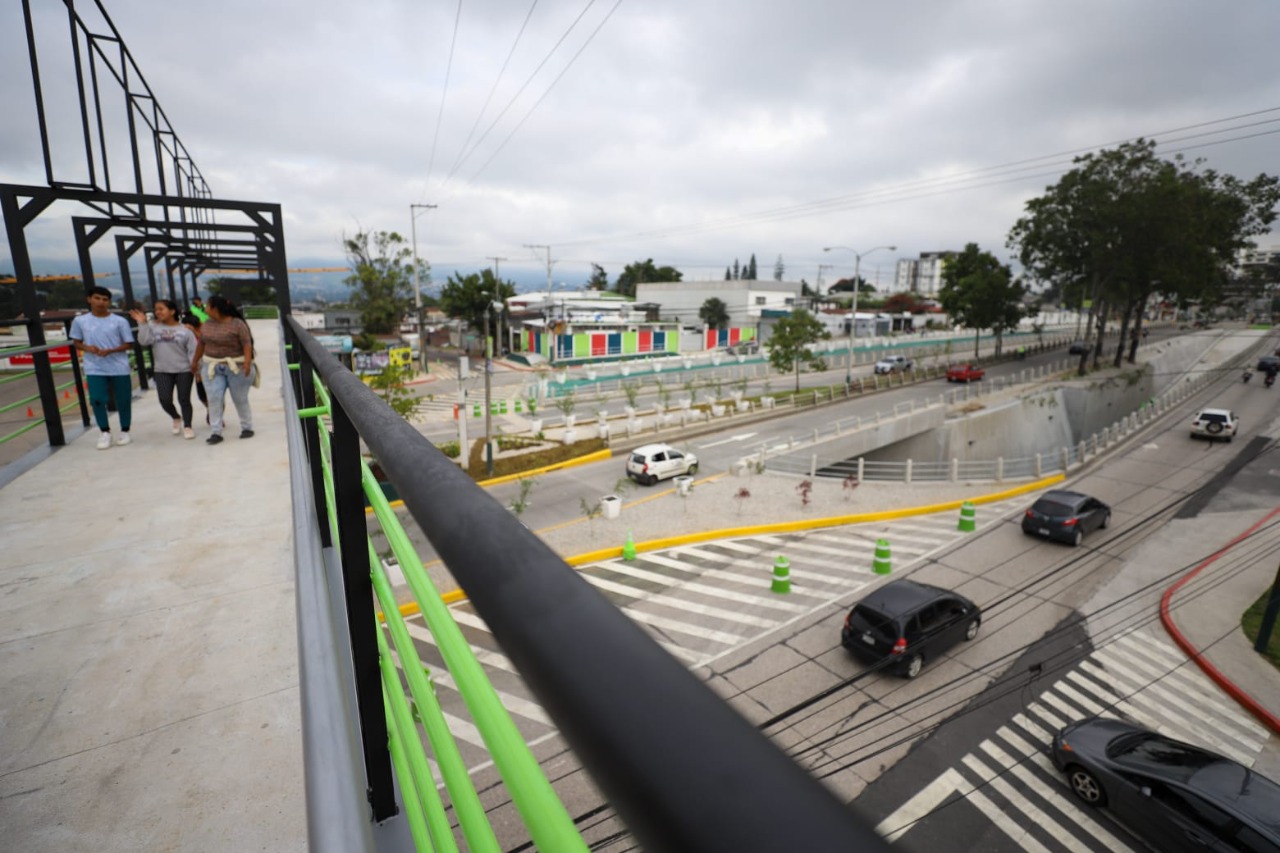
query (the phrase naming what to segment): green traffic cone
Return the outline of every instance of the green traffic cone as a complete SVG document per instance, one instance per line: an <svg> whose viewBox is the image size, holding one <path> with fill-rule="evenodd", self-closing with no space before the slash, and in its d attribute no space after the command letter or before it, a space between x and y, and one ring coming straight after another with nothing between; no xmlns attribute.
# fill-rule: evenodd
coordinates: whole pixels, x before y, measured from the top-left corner
<svg viewBox="0 0 1280 853"><path fill-rule="evenodd" d="M636 559L636 550L631 531L628 531L626 539L622 549L622 556L624 560L630 561Z"/></svg>
<svg viewBox="0 0 1280 853"><path fill-rule="evenodd" d="M775 593L785 594L790 592L789 562L786 557L779 555L776 559L774 564L771 591Z"/></svg>

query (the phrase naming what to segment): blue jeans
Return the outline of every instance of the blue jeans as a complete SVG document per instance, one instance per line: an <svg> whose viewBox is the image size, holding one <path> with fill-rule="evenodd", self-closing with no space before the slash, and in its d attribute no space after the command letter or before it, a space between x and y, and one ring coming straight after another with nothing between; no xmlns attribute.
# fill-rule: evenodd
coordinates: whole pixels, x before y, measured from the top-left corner
<svg viewBox="0 0 1280 853"><path fill-rule="evenodd" d="M108 415L108 406L109 396L113 395L119 418L121 431L128 432L131 424L132 379L130 374L113 376L87 375L85 379L90 403L97 425L101 431L106 432L110 430Z"/></svg>
<svg viewBox="0 0 1280 853"><path fill-rule="evenodd" d="M224 426L225 394L229 392L239 420L242 432L253 430L251 408L249 402L249 392L252 387L252 376L246 377L240 369L231 370L226 364L217 364L211 379L206 377L211 433L221 435ZM258 370L255 364L251 371Z"/></svg>

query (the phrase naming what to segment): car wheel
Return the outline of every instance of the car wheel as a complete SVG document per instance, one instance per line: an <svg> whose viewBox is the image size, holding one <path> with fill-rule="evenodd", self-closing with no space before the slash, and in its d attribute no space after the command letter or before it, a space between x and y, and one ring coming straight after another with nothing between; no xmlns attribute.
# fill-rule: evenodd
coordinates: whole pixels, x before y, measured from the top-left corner
<svg viewBox="0 0 1280 853"><path fill-rule="evenodd" d="M689 470L684 472L691 477L698 472L698 463L696 462L689 466Z"/></svg>
<svg viewBox="0 0 1280 853"><path fill-rule="evenodd" d="M1081 530L1077 529L1074 534L1072 541L1072 545L1075 547L1079 547L1082 543L1083 539L1083 533Z"/></svg>
<svg viewBox="0 0 1280 853"><path fill-rule="evenodd" d="M973 619L969 624L966 630L965 637L966 640L973 640L977 635L979 628L979 620Z"/></svg>
<svg viewBox="0 0 1280 853"><path fill-rule="evenodd" d="M645 481L643 481L646 486L652 486L658 482L658 477L655 475L646 475Z"/></svg>
<svg viewBox="0 0 1280 853"><path fill-rule="evenodd" d="M913 679L917 677L922 670L924 661L923 656L919 654L915 654L906 662L903 672L906 678Z"/></svg>
<svg viewBox="0 0 1280 853"><path fill-rule="evenodd" d="M1105 792L1096 778L1092 773L1079 766L1072 766L1068 771L1068 777L1071 788L1075 794L1080 800L1088 805L1096 807L1105 805L1107 800Z"/></svg>
<svg viewBox="0 0 1280 853"><path fill-rule="evenodd" d="M1103 517L1100 525L1100 529L1107 529L1109 525L1111 517L1110 512L1107 512Z"/></svg>

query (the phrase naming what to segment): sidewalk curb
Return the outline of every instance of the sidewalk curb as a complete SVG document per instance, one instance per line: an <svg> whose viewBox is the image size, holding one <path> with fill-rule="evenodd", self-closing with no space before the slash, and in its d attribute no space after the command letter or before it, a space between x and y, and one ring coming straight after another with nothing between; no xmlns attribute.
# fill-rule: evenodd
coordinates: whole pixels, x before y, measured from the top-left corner
<svg viewBox="0 0 1280 853"><path fill-rule="evenodd" d="M1193 579L1205 568L1214 562L1280 512L1280 507L1276 507L1207 558L1169 587L1160 598L1160 618L1166 631L1174 641L1206 675L1234 700L1275 734L1280 734L1280 719L1265 708L1256 700L1205 659L1202 652L1194 646L1175 624L1170 613L1170 603L1175 592Z"/></svg>

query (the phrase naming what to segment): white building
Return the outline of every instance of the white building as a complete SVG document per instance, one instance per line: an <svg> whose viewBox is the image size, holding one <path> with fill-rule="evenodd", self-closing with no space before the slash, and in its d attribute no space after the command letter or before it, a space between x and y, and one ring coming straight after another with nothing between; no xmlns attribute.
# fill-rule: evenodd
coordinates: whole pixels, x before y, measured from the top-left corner
<svg viewBox="0 0 1280 853"><path fill-rule="evenodd" d="M895 278L895 292L902 293L910 292L923 297L936 297L942 285L943 269L947 260L958 253L952 251L921 252L919 259L900 259L897 263Z"/></svg>
<svg viewBox="0 0 1280 853"><path fill-rule="evenodd" d="M701 327L703 324L698 312L709 298L717 298L725 304L729 314L729 325L733 327L749 327L757 325L765 310L789 310L799 304L802 290L801 282L781 282L770 280L711 280L697 281L642 283L637 285L636 298L638 302L659 304L661 320L678 322L685 328Z"/></svg>

